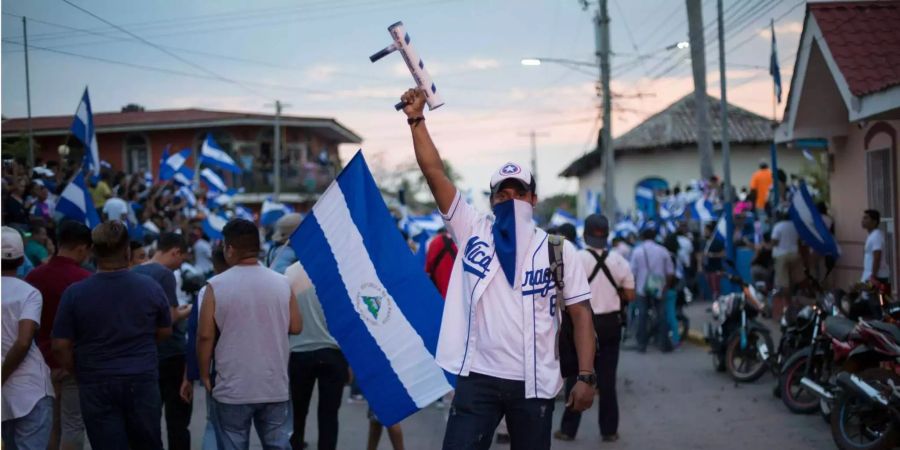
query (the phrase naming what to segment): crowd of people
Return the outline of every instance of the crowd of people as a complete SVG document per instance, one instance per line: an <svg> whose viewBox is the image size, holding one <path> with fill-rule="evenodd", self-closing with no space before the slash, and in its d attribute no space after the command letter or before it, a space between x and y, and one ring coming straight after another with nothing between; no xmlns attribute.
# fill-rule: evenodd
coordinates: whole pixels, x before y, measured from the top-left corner
<svg viewBox="0 0 900 450"><path fill-rule="evenodd" d="M303 218L299 213L286 214L267 230L244 218L231 218L221 231L221 240L210 240L196 214L189 214L188 198L171 182L155 182L142 174L114 173L107 168L91 183L90 194L102 222L94 227L54 215L54 202L74 170L58 163L38 161L32 169L19 162L3 163L2 295L3 315L3 443L13 449L82 449L87 439L93 449L163 449L162 416L167 449L190 449L194 392L204 392L207 408L202 448L248 449L252 427L265 448L305 448L305 423L317 385L318 449L338 448L338 410L353 373L327 325L319 298L289 239ZM687 207L702 198L720 212L724 190L716 177L699 186L658 193L659 216L623 230L602 215L588 215L581 235L570 225L547 231L536 228L532 218L537 196L535 180L525 167L505 163L490 179L491 216L479 213L466 203L448 177L423 120L424 92L408 91L403 98L417 158L447 227L428 242L424 269L445 301L435 360L444 370L458 375L455 393L444 399L453 402L443 443L444 449L489 448L495 434L514 448L549 448L551 439L574 440L582 414L598 396L598 422L603 442L619 440L616 371L623 332L634 337L633 349L644 354L653 341L666 353L680 346L678 308L691 297L714 298L720 293L720 278L729 263L714 221L681 220ZM786 211L787 193L777 202L768 199L773 174L763 162L746 192L736 195L733 245L752 251L753 277L789 291L804 275L828 265L805 250ZM868 233L863 280L888 282L878 211L869 210L862 221ZM368 448L375 449L384 427L370 410ZM555 433L551 415L558 393L563 392L566 407ZM405 447L399 424L387 428L394 449Z"/></svg>

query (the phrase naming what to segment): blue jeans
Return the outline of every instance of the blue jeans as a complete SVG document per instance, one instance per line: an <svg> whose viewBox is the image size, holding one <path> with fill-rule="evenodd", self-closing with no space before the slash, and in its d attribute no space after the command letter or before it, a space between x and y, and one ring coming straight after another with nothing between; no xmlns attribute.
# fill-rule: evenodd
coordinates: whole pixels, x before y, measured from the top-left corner
<svg viewBox="0 0 900 450"><path fill-rule="evenodd" d="M217 445L215 426L215 404L211 394L204 389L206 393L206 399L207 419L202 442L202 450L217 450L218 446Z"/></svg>
<svg viewBox="0 0 900 450"><path fill-rule="evenodd" d="M549 449L554 405L554 399L525 398L525 387L523 381L507 380L470 372L469 376L458 378L456 392L451 406L443 443L443 450L467 450L471 449L486 450L491 446L494 433L501 418L505 417L510 438L511 449Z"/></svg>
<svg viewBox="0 0 900 450"><path fill-rule="evenodd" d="M45 450L48 445L52 425L53 397L47 396L37 402L28 414L19 418L2 421L2 439L6 450Z"/></svg>
<svg viewBox="0 0 900 450"><path fill-rule="evenodd" d="M637 339L638 350L645 351L650 339L650 332L652 327L655 326L658 340L657 344L663 349L667 349L668 343L668 329L667 322L663 319L662 302L660 299L642 296L638 296L636 300L636 306L638 310ZM649 310L651 307L655 310L656 324L649 323Z"/></svg>
<svg viewBox="0 0 900 450"><path fill-rule="evenodd" d="M291 450L290 439L293 428L291 405L289 401L271 403L239 404L235 405L218 402L213 399L217 442L219 450L245 450L249 448L250 426L255 426L262 446L267 450Z"/></svg>
<svg viewBox="0 0 900 450"><path fill-rule="evenodd" d="M666 321L671 332L671 342L673 346L677 346L680 342L679 327L676 310L678 293L675 289L670 289L666 291L664 303Z"/></svg>
<svg viewBox="0 0 900 450"><path fill-rule="evenodd" d="M108 377L104 381L93 383L80 383L80 400L83 419L92 450L116 450L128 448L135 450L162 450L161 427L162 404L157 375L130 377Z"/></svg>

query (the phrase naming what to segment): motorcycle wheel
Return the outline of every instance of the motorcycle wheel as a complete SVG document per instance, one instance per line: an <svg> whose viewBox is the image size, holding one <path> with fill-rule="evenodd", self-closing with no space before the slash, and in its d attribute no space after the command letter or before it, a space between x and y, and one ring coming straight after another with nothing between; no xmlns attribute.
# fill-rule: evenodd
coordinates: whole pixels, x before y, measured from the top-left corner
<svg viewBox="0 0 900 450"><path fill-rule="evenodd" d="M785 363L779 381L782 401L789 410L797 414L811 414L819 408L819 396L805 388L801 383L809 359L808 355L802 354L788 359ZM811 373L813 380L820 381L821 368L824 363L822 355L813 356L813 367Z"/></svg>
<svg viewBox="0 0 900 450"><path fill-rule="evenodd" d="M838 448L846 450L878 450L891 448L900 441L900 430L897 423L891 419L891 412L880 406L867 401L849 390L845 390L840 393L833 407L831 417L831 430L832 436ZM880 390L890 392L887 380L893 380L895 384L900 382L900 376L879 368L870 368L856 375Z"/></svg>
<svg viewBox="0 0 900 450"><path fill-rule="evenodd" d="M761 358L757 349L757 345L761 341L765 343L768 349L774 349L772 340L769 334L755 329L748 330L746 348L740 349L740 338L739 331L734 333L728 342L725 358L726 365L729 373L734 380L740 382L753 382L760 378L767 370L767 361Z"/></svg>

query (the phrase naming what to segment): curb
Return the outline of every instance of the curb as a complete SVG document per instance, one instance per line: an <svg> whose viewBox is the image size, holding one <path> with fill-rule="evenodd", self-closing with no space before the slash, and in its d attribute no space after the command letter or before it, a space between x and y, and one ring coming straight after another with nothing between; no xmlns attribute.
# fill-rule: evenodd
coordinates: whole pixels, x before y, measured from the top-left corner
<svg viewBox="0 0 900 450"><path fill-rule="evenodd" d="M687 334L685 340L695 345L702 347L709 347L702 332L698 330L694 329L690 329Z"/></svg>

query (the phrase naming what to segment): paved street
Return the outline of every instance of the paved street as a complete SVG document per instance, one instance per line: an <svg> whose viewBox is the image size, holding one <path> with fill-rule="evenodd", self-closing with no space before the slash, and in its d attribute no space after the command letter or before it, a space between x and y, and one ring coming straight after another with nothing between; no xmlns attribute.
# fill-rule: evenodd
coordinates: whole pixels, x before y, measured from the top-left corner
<svg viewBox="0 0 900 450"><path fill-rule="evenodd" d="M769 374L754 384L736 384L725 374L714 372L706 350L686 342L678 352L663 355L651 349L646 355L623 350L620 363L619 392L621 412L620 441L614 444L600 444L595 409L586 415L576 441L569 443L554 441L553 449L651 449L674 448L713 449L824 449L833 448L828 428L818 416L799 416L789 413L780 401L771 395L773 379ZM431 407L402 422L407 449L439 449L442 440L447 410ZM341 408L339 449L364 449L367 437L366 404L345 404ZM201 400L195 403L192 430L195 448L200 448L200 437L205 417L205 407ZM704 304L693 306L690 315L696 329L705 321ZM307 440L315 449L316 435L314 408L309 421ZM554 424L558 425L562 404L557 402ZM391 449L385 432L379 449ZM507 446L493 445L496 450Z"/></svg>

